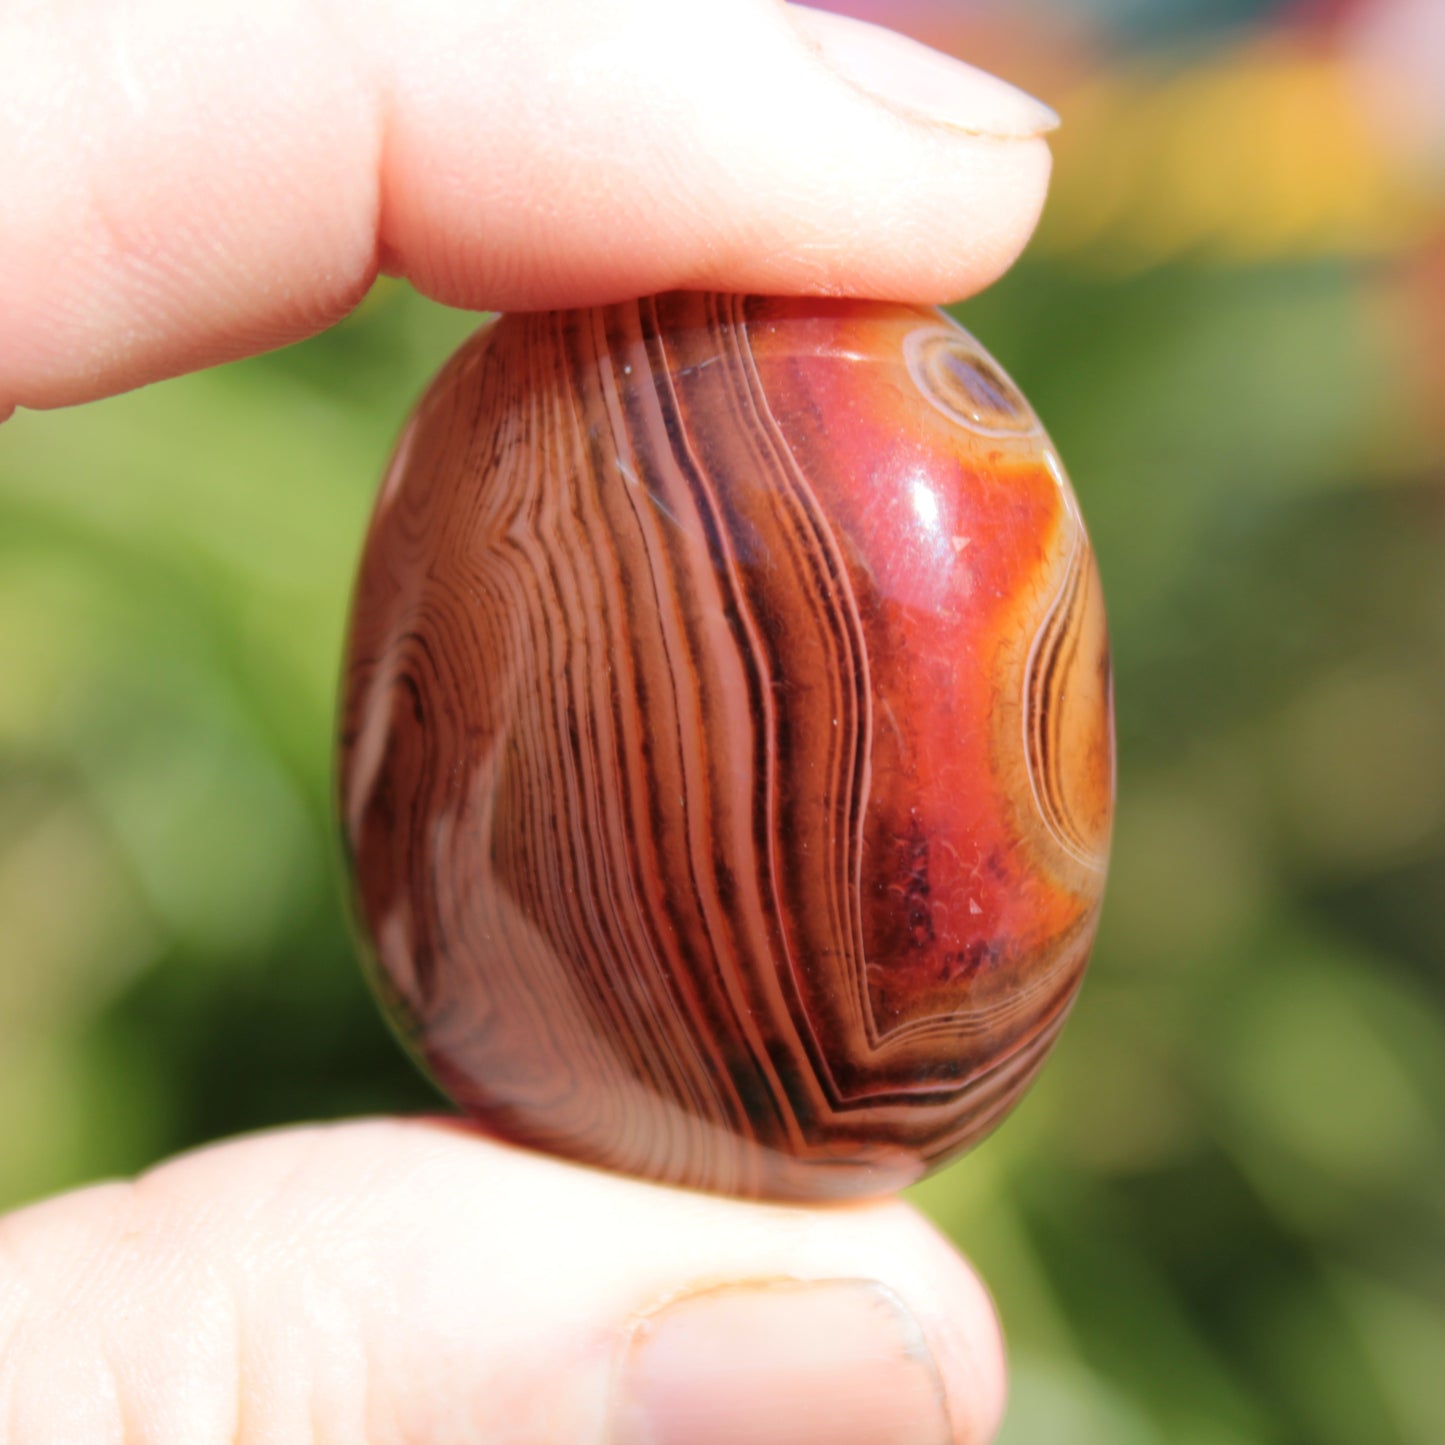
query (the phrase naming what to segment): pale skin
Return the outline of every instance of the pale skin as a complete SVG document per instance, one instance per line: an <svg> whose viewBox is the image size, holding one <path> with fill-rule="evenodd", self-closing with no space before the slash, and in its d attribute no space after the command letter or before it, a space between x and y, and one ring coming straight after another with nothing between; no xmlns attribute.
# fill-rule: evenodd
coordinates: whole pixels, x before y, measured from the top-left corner
<svg viewBox="0 0 1445 1445"><path fill-rule="evenodd" d="M682 287L864 295L943 303L985 287L1012 262L1035 225L1047 182L1049 113L1000 83L842 20L764 0L244 0L53 0L10 6L0 25L0 413L76 404L307 337L347 314L382 270L449 304L480 309L575 305ZM0 1220L0 1445L209 1445L213 1442L599 1445L653 1438L619 1424L616 1373L641 1320L671 1300L720 1287L756 1285L763 1312L775 1282L877 1280L917 1324L933 1357L951 1441L988 1441L1003 1411L1004 1353L992 1304L971 1270L916 1212L894 1201L831 1209L778 1208L659 1188L515 1150L448 1121L382 1120L286 1130L213 1146L145 1173L36 1204ZM825 1438L850 1445L849 1418L877 1420L868 1403L819 1435L832 1387L822 1330L818 1370L791 1376L773 1445ZM743 1347L734 1374L740 1394L752 1387Z"/></svg>

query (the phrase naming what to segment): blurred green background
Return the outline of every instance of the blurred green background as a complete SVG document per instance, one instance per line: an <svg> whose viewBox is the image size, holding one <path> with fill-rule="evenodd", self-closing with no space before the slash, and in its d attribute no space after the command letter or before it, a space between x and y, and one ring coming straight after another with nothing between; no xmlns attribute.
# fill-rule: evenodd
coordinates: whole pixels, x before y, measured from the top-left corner
<svg viewBox="0 0 1445 1445"><path fill-rule="evenodd" d="M1238 0L1000 4L847 4L1003 72L1061 109L1054 196L1036 245L1012 276L958 312L1018 378L1054 432L1090 518L1108 594L1116 649L1121 783L1115 863L1103 932L1082 1001L1044 1080L1000 1134L916 1194L979 1264L996 1293L1012 1345L1011 1445L1440 1445L1445 1439L1445 202L1445 45L1437 0L1271 5ZM230 1132L307 1117L436 1106L375 1015L348 939L329 801L333 698L350 575L376 480L402 416L429 374L475 322L383 282L349 322L303 346L65 414L18 415L0 434L0 1207Z"/></svg>

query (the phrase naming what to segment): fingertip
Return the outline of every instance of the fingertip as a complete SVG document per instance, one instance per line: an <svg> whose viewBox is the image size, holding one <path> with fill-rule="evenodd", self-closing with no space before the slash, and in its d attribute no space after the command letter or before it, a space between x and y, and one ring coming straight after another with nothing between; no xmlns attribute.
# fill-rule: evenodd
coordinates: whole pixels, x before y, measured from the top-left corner
<svg viewBox="0 0 1445 1445"><path fill-rule="evenodd" d="M491 1275L492 1298L507 1304L511 1338L550 1342L525 1393L537 1394L560 1358L569 1358L576 1390L568 1407L578 1419L605 1399L606 1445L720 1445L746 1439L776 1445L984 1445L995 1433L1005 1404L1003 1349L995 1308L985 1287L945 1237L908 1205L891 1200L820 1209L745 1201L661 1186L577 1166L441 1126L424 1126L402 1145L425 1150L425 1169L476 1180L487 1199L454 1190L446 1215L488 1219L488 1239L472 1238L469 1251L487 1253L506 1241L508 1271ZM473 1267L435 1211L420 1238L426 1251L453 1248L452 1282ZM417 1187L436 1199L435 1183L409 1169Z"/></svg>
<svg viewBox="0 0 1445 1445"><path fill-rule="evenodd" d="M658 0L631 0L600 10L564 4L566 44L558 47L554 30L519 24L508 37L509 65L490 68L483 86L471 68L447 60L483 49L482 21L445 4L446 23L405 34L385 60L390 94L381 248L420 290L449 305L522 310L597 304L673 288L866 296L935 303L975 292L1007 269L1033 232L1048 184L1051 110L1001 80L881 28L765 0L677 7Z"/></svg>

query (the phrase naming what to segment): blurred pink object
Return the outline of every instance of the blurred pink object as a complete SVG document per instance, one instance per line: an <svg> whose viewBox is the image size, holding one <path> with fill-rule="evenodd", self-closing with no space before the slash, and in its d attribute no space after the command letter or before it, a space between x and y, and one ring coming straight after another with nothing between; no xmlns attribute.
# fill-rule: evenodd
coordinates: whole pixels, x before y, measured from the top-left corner
<svg viewBox="0 0 1445 1445"><path fill-rule="evenodd" d="M1373 0L1356 6L1343 24L1341 39L1356 68L1364 106L1392 149L1406 162L1421 167L1434 184L1445 187L1445 0Z"/></svg>

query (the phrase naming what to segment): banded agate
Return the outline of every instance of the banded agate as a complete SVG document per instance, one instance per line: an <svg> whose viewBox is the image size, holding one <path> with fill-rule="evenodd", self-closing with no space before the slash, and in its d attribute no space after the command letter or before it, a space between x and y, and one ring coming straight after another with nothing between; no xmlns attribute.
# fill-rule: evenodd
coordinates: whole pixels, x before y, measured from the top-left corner
<svg viewBox="0 0 1445 1445"><path fill-rule="evenodd" d="M428 1069L464 1110L507 1139L658 1180L753 1196L815 1200L873 1194L903 1186L986 1134L1016 1101L1054 1041L1079 984L1098 919L1112 809L1113 749L1108 645L1098 577L1074 495L1049 440L1023 397L974 339L940 312L887 304L676 294L594 310L504 317L479 331L439 374L406 429L380 495L361 567L346 665L340 767L344 833L379 993Z"/></svg>

